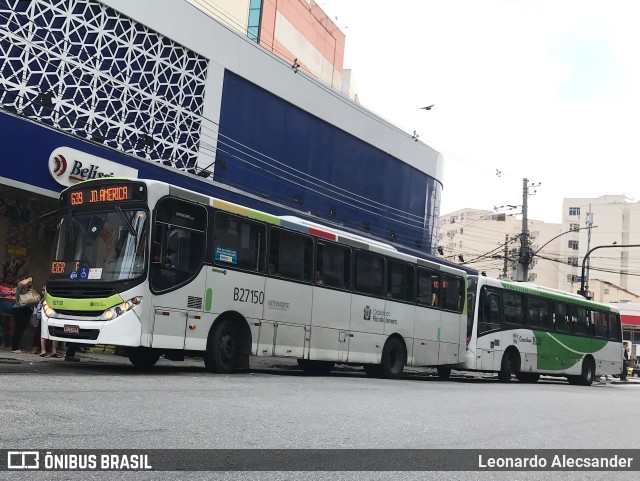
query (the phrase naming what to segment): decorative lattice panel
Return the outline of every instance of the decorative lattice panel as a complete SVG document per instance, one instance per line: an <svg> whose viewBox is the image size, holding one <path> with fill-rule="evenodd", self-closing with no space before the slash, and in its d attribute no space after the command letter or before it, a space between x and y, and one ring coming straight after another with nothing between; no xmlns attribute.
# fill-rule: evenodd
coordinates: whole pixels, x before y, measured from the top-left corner
<svg viewBox="0 0 640 481"><path fill-rule="evenodd" d="M94 0L0 0L0 104L3 108L78 136L100 142L110 147L183 170L194 171L199 146L207 65L207 59Z"/></svg>

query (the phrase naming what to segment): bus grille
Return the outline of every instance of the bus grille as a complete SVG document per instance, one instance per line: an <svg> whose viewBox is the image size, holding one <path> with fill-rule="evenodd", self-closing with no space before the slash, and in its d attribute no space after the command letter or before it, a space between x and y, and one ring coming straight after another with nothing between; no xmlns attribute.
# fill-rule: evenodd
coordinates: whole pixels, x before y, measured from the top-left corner
<svg viewBox="0 0 640 481"><path fill-rule="evenodd" d="M55 297L70 298L82 299L95 298L106 298L116 294L116 292L113 288L93 287L79 285L77 286L67 286L61 287L57 286L46 289L49 294Z"/></svg>
<svg viewBox="0 0 640 481"><path fill-rule="evenodd" d="M55 312L64 316L88 317L98 318L102 316L104 310L96 311L80 311L64 310L56 309Z"/></svg>

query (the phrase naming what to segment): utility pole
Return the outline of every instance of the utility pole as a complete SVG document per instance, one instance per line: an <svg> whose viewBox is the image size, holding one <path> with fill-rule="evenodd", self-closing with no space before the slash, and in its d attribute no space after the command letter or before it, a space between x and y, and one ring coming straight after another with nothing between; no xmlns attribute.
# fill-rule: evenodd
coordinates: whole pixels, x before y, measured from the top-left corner
<svg viewBox="0 0 640 481"><path fill-rule="evenodd" d="M503 279L507 279L508 258L508 250L509 246L508 245L509 239L509 235L505 233L505 239L504 258L503 273L502 277Z"/></svg>
<svg viewBox="0 0 640 481"><path fill-rule="evenodd" d="M585 224L587 228L587 252L590 250L591 232L593 221L591 209L591 204L589 204L589 210L587 214ZM589 277L590 258L586 256L586 272L585 270L586 279L590 278ZM589 296L588 291L584 293L585 296ZM585 285L585 288L588 289L588 281Z"/></svg>
<svg viewBox="0 0 640 481"><path fill-rule="evenodd" d="M523 185L522 228L521 238L520 236L521 243L517 271L517 280L527 282L529 275L529 265L532 259L532 251L530 247L528 225L528 208L529 186L529 182L527 178L523 178ZM531 186L536 187L540 185L540 183Z"/></svg>

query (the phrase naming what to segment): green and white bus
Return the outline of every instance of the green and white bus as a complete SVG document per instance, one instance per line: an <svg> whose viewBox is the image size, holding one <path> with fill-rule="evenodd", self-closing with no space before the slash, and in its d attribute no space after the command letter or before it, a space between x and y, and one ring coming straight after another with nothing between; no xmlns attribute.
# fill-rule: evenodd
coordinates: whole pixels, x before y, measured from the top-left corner
<svg viewBox="0 0 640 481"><path fill-rule="evenodd" d="M133 365L146 368L153 366L161 355L178 361L186 355L204 357L207 370L224 373L249 366L249 355L294 357L307 373L326 373L337 363L364 365L367 374L393 378L401 375L405 366L437 366L442 377L449 377L450 367L461 363L465 354L466 314L466 275L464 271L400 253L390 245L295 218L274 216L154 180L102 179L80 183L61 192L59 218L42 321L49 338L70 342L124 346Z"/></svg>
<svg viewBox="0 0 640 481"><path fill-rule="evenodd" d="M616 307L590 301L580 296L527 283L520 283L475 276L468 276L468 303L467 348L464 365L465 369L486 372L497 372L500 382L509 382L514 374L520 382L537 382L541 374L566 377L571 384L591 385L596 376L621 374L622 368L622 336L620 316Z"/></svg>

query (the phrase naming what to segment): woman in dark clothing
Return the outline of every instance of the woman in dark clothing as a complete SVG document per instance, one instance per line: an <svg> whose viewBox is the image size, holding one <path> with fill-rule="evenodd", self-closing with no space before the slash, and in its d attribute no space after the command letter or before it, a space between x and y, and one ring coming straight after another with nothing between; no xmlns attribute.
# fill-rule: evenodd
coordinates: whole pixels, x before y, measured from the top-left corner
<svg viewBox="0 0 640 481"><path fill-rule="evenodd" d="M11 312L14 319L15 325L12 341L12 352L16 354L21 354L20 345L25 331L33 313L33 306L20 306L19 301L20 294L24 294L32 288L32 283L33 281L31 276L25 276L17 283L16 296L16 301Z"/></svg>

